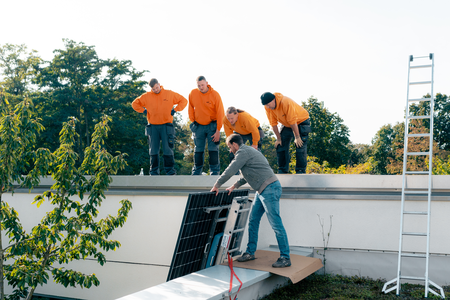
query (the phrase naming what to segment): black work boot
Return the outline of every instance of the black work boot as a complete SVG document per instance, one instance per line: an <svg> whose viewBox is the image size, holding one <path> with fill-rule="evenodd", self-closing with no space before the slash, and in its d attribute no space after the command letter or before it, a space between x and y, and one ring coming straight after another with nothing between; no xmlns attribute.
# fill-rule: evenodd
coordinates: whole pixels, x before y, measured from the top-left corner
<svg viewBox="0 0 450 300"><path fill-rule="evenodd" d="M176 171L174 167L174 156L172 155L163 155L164 161L164 168L166 175L176 175Z"/></svg>
<svg viewBox="0 0 450 300"><path fill-rule="evenodd" d="M242 256L237 259L238 262L246 262L252 260L256 259L255 258L255 256L250 254L246 252L242 255Z"/></svg>
<svg viewBox="0 0 450 300"><path fill-rule="evenodd" d="M291 266L291 262L289 258L281 257L273 264L272 263L272 267L277 268L282 268Z"/></svg>

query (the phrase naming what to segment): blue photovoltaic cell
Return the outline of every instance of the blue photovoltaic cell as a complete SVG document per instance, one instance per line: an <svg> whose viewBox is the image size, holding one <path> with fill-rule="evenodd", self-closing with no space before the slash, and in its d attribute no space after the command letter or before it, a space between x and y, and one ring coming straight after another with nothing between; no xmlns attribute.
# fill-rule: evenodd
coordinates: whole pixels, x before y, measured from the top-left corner
<svg viewBox="0 0 450 300"><path fill-rule="evenodd" d="M213 207L230 205L234 197L244 196L248 196L249 190L233 191L229 196L227 191L220 192L217 196L212 192L193 193L189 194L183 219L168 276L167 281L192 273L205 268L206 261L208 254L205 250L211 243L214 236L218 233L223 232L225 226L224 222L216 223L215 219L217 216L215 212L207 213L203 210L208 207ZM227 216L227 209L221 211L218 217L222 218Z"/></svg>

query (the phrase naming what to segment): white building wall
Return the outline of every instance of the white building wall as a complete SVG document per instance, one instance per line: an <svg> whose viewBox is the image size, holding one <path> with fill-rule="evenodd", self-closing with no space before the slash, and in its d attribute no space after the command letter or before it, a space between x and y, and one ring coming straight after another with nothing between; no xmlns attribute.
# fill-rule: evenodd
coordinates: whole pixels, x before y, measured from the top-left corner
<svg viewBox="0 0 450 300"><path fill-rule="evenodd" d="M281 215L288 234L290 245L323 249L322 232L318 215L324 220L325 235L329 232L329 215L333 215L327 254L327 272L333 273L391 279L395 276L396 269L399 231L401 176L339 175L279 175L283 188L283 194L281 202ZM75 262L67 267L88 273L95 273L101 282L100 286L88 289L68 288L52 283L37 288L36 293L83 299L114 299L165 282L175 247L189 192L208 191L218 177L214 176L195 177L191 176L158 177L142 176L117 176L100 209L100 216L115 215L120 206L119 201L126 198L133 202L133 208L123 228L118 228L110 238L119 240L122 245L117 251L106 253L108 262L102 267L93 260ZM447 216L450 209L450 176L434 176L433 182L435 191L432 208L431 249L433 256L429 277L438 284L448 283L450 276L449 268L444 268L450 261L450 232L450 220ZM45 190L51 185L51 181L44 179L40 188L30 193L21 190L13 195L4 195L4 200L16 209L25 228L29 229L38 222L50 207L45 202L40 208L30 205L35 195ZM277 244L274 234L264 215L261 225L258 249ZM420 251L424 249L418 241L419 237L410 237L404 248ZM408 184L419 187L426 186L425 176L415 176ZM418 220L406 231L423 231ZM409 202L413 206L423 206L426 201L416 200ZM236 176L225 187L235 182ZM244 236L243 249L248 237ZM407 216L420 219L425 217Z"/></svg>

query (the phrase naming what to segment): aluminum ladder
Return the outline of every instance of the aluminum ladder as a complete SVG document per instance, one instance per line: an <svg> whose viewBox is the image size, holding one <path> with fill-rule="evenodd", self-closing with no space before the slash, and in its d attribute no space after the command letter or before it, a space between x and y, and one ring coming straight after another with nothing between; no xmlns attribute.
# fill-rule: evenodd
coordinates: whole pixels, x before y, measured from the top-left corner
<svg viewBox="0 0 450 300"><path fill-rule="evenodd" d="M383 292L388 293L396 289L396 295L400 294L401 280L414 280L423 281L425 286L425 297L428 297L429 292L439 297L445 298L443 289L429 279L429 262L431 206L432 180L433 131L434 101L433 87L434 81L434 53L425 56L409 57L407 95L405 119L404 153L403 160L402 190L401 195L401 208L397 277L385 283L383 288ZM419 277L402 274L402 258L420 259L425 260L425 272L423 277ZM405 201L406 195L415 196L427 196L427 209L424 211L417 211L405 210ZM423 239L426 239L426 249L425 254L411 251L410 252L403 250L403 240L406 235L415 239L421 239L418 243L424 243ZM408 152L408 138L424 137L429 139L429 147L427 152ZM423 156L428 157L429 166L427 170L417 170L413 171L409 170L407 165L408 157ZM407 222L414 222L416 218L427 216L426 224L427 224L426 232L410 232L404 231L405 217ZM422 115L420 116L410 115L410 104L413 102L420 103L425 101L430 101L430 107L429 115ZM409 133L410 120L421 120L429 119L429 133ZM416 175L428 175L427 188L415 189L407 184L407 178ZM425 85L430 87L430 98L423 97L419 98L410 98L410 86ZM411 81L410 77L411 72L420 69L431 69L431 80L421 81ZM411 64L417 60L420 64ZM429 62L421 63L428 58ZM396 284L389 288L390 284ZM433 286L439 293L432 288Z"/></svg>
<svg viewBox="0 0 450 300"><path fill-rule="evenodd" d="M214 223L209 234L209 240L204 252L208 259L202 262L202 268L209 266L222 264L227 258L227 253L229 253L233 256L240 254L240 248L245 228L251 207L252 201L248 199L248 196L239 196L233 198L231 205L204 208L205 213L215 213ZM214 238L214 234L217 223L225 222L222 238L215 255L211 257L212 256L206 254L212 250L210 245L213 238ZM222 210L227 210L227 214L224 218L220 216Z"/></svg>

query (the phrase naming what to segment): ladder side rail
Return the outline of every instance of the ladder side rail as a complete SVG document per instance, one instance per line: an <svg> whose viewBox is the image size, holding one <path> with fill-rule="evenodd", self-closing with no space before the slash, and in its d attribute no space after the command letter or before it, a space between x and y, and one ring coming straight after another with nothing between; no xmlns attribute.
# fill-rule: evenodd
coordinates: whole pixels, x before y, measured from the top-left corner
<svg viewBox="0 0 450 300"><path fill-rule="evenodd" d="M428 201L427 230L427 240L426 259L425 282L425 297L429 296L428 295L429 289L429 273L430 239L431 213L431 203L432 181L432 170L433 166L432 162L433 158L433 145L434 135L433 137L434 129L434 93L433 89L434 81L434 54L430 57L432 62L431 73L431 88L430 111L430 118L429 129L430 133L429 142L429 155L428 194Z"/></svg>
<svg viewBox="0 0 450 300"><path fill-rule="evenodd" d="M238 216L240 213L240 209L241 203L238 203L236 196L233 200L231 205L228 210L227 219L224 229L224 234L222 240L222 242L217 251L215 262L215 266L220 264L223 263L227 256L227 253L229 249L233 234L237 221Z"/></svg>
<svg viewBox="0 0 450 300"><path fill-rule="evenodd" d="M400 219L399 247L398 256L397 282L396 294L400 295L401 278L402 256L403 235L404 211L405 192L406 182L407 161L408 139L408 128L409 120L408 122L409 110L409 102L410 72L411 60L409 60L408 65L407 93L406 103L405 118L404 148L403 163L402 186L401 200Z"/></svg>

